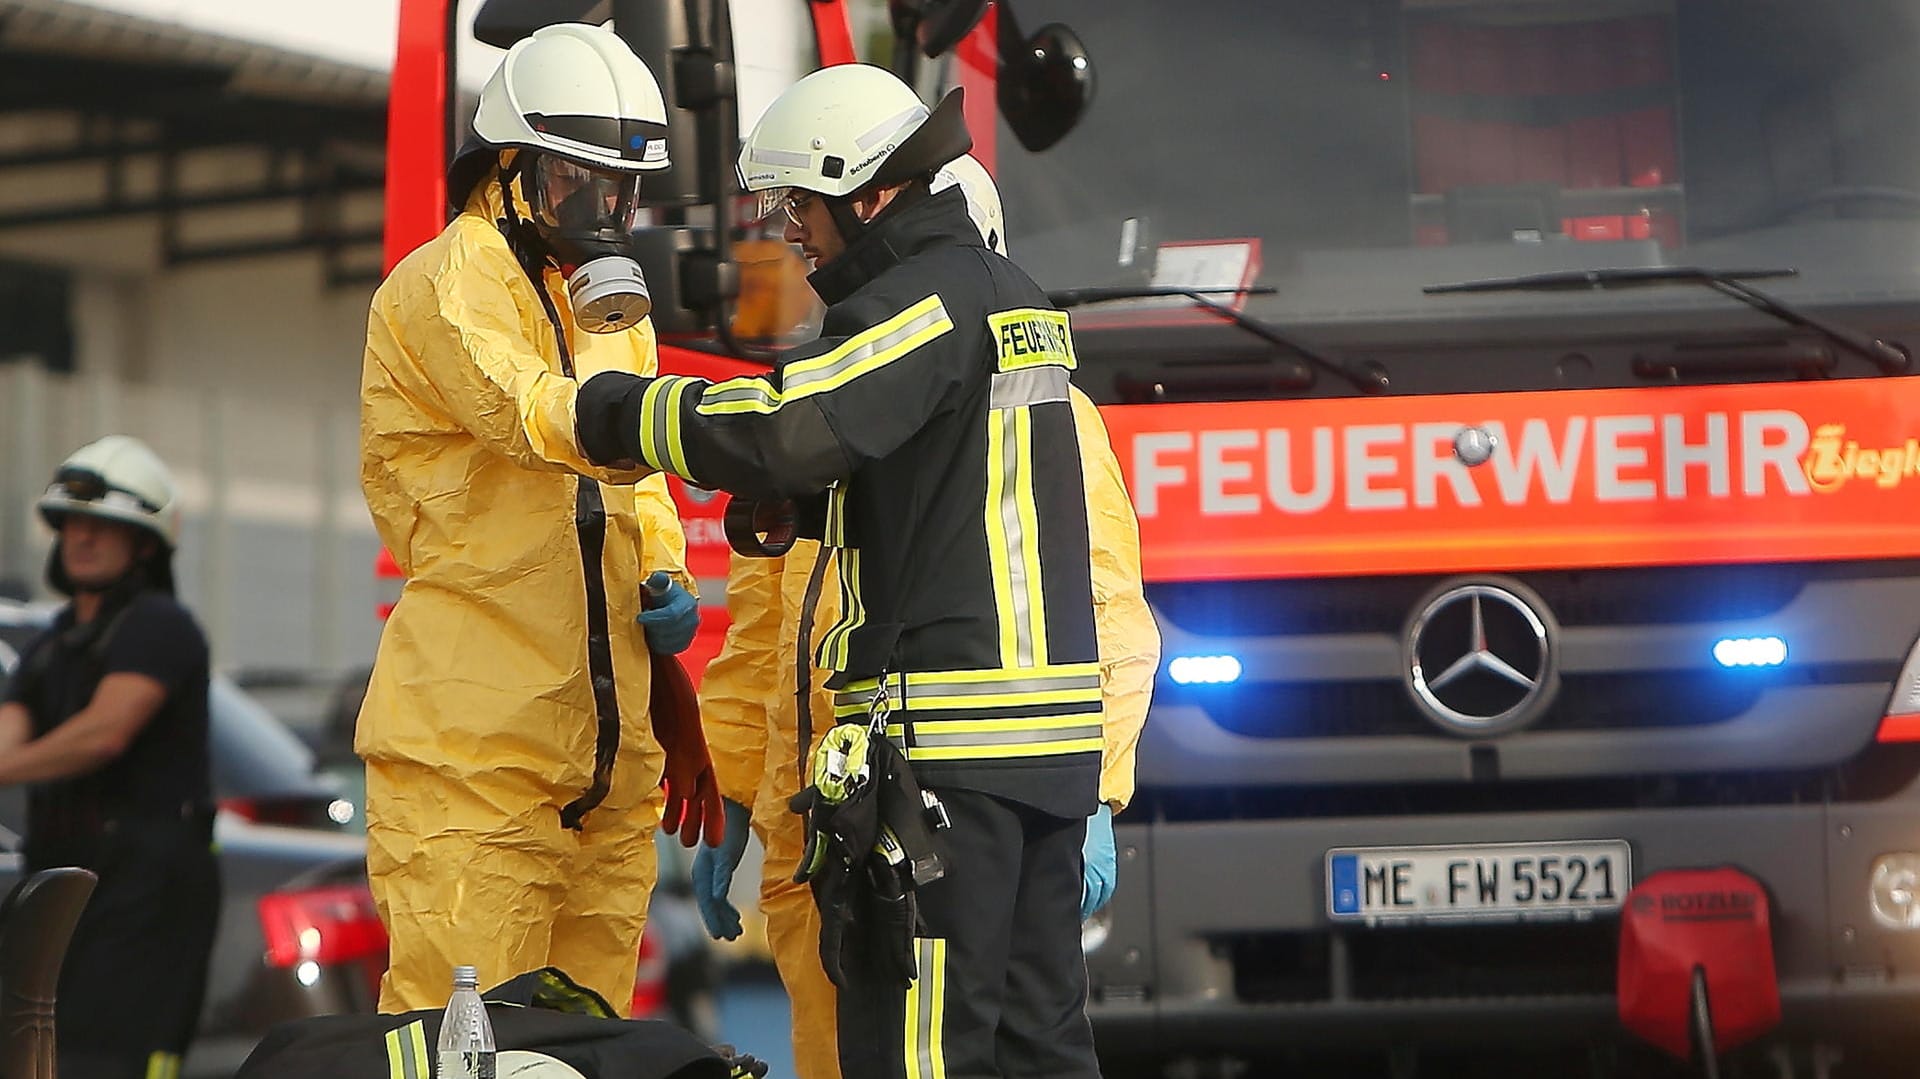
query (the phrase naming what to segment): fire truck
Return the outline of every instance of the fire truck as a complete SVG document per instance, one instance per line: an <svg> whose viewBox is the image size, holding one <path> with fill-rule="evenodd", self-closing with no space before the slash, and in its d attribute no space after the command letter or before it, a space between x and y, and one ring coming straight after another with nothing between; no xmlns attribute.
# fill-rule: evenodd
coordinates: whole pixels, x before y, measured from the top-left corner
<svg viewBox="0 0 1920 1079"><path fill-rule="evenodd" d="M1573 1045L1597 1071L1635 1068L1648 1044L1712 1070L1722 1055L1812 1070L1908 1047L1920 1001L1920 400L1909 349L1920 335L1920 14L1900 0L1220 0L1192 5L1129 0L892 0L893 65L929 93L965 85L976 148L1003 190L1011 255L1073 313L1079 384L1100 403L1140 516L1147 587L1166 655L1139 757L1140 795L1119 819L1120 889L1084 934L1100 1048L1115 1072L1217 1073L1321 1049L1377 1051L1401 1075L1454 1044ZM489 0L476 32L500 45L552 18L609 19L669 85L676 161L637 240L653 290L663 369L716 376L767 364L817 320L790 250L737 226L730 166L767 55L803 69L856 58L844 2L640 0L537 4ZM455 135L445 0L409 0L394 88L388 224L393 258L441 226L440 164ZM707 603L718 602L725 560L718 499L680 488Z"/></svg>

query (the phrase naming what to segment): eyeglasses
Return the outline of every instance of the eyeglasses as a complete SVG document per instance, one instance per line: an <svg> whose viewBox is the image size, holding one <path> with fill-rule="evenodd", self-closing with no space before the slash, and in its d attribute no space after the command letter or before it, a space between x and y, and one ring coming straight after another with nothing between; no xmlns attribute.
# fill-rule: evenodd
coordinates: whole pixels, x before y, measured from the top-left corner
<svg viewBox="0 0 1920 1079"><path fill-rule="evenodd" d="M806 227L799 214L799 209L819 197L817 193L800 191L789 196L781 205L781 209L792 224L797 227Z"/></svg>

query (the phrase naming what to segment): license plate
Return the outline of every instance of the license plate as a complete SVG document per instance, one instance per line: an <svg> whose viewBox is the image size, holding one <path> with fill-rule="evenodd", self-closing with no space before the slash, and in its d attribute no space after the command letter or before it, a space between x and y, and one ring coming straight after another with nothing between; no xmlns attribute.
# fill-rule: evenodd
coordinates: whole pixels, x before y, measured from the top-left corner
<svg viewBox="0 0 1920 1079"><path fill-rule="evenodd" d="M1328 912L1334 919L1373 921L1491 920L1539 917L1580 917L1618 910L1632 882L1629 845L1623 840L1597 840L1455 846L1337 848L1326 853Z"/></svg>

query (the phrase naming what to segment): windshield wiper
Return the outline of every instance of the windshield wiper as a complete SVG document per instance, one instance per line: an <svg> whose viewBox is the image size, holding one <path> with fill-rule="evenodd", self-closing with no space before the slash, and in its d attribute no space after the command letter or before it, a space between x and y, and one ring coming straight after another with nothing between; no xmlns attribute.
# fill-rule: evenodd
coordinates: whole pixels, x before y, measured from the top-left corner
<svg viewBox="0 0 1920 1079"><path fill-rule="evenodd" d="M1562 291L1684 284L1704 285L1791 325L1813 330L1832 343L1869 360L1885 374L1901 374L1910 368L1910 356L1903 348L1806 314L1772 296L1745 284L1744 280L1797 276L1798 270L1784 268L1717 271L1698 267L1636 267L1550 272L1527 276L1427 286L1422 291L1432 295L1521 291Z"/></svg>
<svg viewBox="0 0 1920 1079"><path fill-rule="evenodd" d="M1189 288L1178 286L1096 286L1049 291L1049 301L1061 308L1129 299L1160 297L1184 297L1218 314L1250 334L1302 356L1312 364L1345 380L1364 393L1383 393L1390 387L1386 371L1374 365L1355 365L1300 341L1270 324L1208 298L1209 294L1266 295L1277 291L1271 286Z"/></svg>
<svg viewBox="0 0 1920 1079"><path fill-rule="evenodd" d="M1129 299L1164 297L1193 297L1197 294L1244 295L1270 295L1278 291L1274 286L1219 287L1148 286L1123 285L1119 286L1089 286L1052 290L1048 294L1050 302L1061 308Z"/></svg>

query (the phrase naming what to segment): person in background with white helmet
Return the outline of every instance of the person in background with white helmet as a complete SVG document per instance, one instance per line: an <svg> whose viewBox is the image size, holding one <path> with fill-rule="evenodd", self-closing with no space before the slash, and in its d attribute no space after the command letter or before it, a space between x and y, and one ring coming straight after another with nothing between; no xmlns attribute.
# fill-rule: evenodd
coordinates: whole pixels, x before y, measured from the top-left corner
<svg viewBox="0 0 1920 1079"><path fill-rule="evenodd" d="M127 436L108 436L78 450L60 467L36 507L56 534L47 569L50 586L71 598L47 632L26 647L0 708L0 785L28 784L25 870L77 865L97 873L98 883L77 925L62 966L56 1020L59 1074L65 1079L133 1079L176 1074L199 1017L220 902L219 870L211 848L213 812L208 747L210 661L207 640L192 615L175 599L171 561L181 527L177 491L167 469L147 446Z"/></svg>
<svg viewBox="0 0 1920 1079"><path fill-rule="evenodd" d="M668 167L665 105L653 74L610 29L558 23L515 44L481 92L471 137L449 168L449 200L458 213L444 231L397 264L373 299L362 380L362 484L377 530L407 579L382 636L354 744L368 766L368 876L392 945L379 1005L385 1012L441 1006L455 965L474 965L489 985L551 964L626 1011L655 868L653 836L663 817L662 776L667 775L666 824L688 842L717 839L722 820L697 716L650 708L650 652L679 653L692 641L699 615L684 565L684 534L662 477L591 462L573 436L574 397L580 382L602 370L652 374L658 363L644 284L627 248L645 173ZM642 581L671 583L643 612Z"/></svg>
<svg viewBox="0 0 1920 1079"><path fill-rule="evenodd" d="M1083 480L1068 386L1074 359L1069 320L1023 272L985 247L959 190L931 191L936 172L972 148L957 90L930 111L898 77L870 65L842 65L811 73L784 92L756 123L739 158L741 181L764 211L788 214L787 238L816 263L809 281L828 306L820 339L786 354L773 374L726 380L598 374L577 401L582 448L596 462L634 461L746 499L799 499L799 517L833 553L840 576L840 619L823 635L814 663L833 672L834 718L801 801L811 817L809 873L822 914L821 961L839 990L838 1053L845 1077L1017 1076L1097 1077L1080 935L1085 821L1099 806L1103 708ZM882 819L891 844L876 854Z"/></svg>
<svg viewBox="0 0 1920 1079"><path fill-rule="evenodd" d="M731 622L725 645L706 670L701 687L701 709L729 822L728 842L699 852L692 865L693 891L706 928L717 940L738 938L742 920L727 896L744 850L748 819L764 845L759 901L777 968L791 1000L793 1058L798 1079L838 1079L835 991L820 962L820 918L806 886L794 882L805 846L804 821L787 807L832 716L832 694L824 686L830 672L814 670L809 651L838 617L838 582L817 541L799 540L783 558L732 557L726 598ZM1142 588L1137 521L1096 405L1074 386L1070 392L1085 475L1105 719L1100 808L1088 823L1081 915L1089 918L1112 897L1116 865L1110 814L1130 800L1134 784L1134 751L1146 717L1159 657L1159 635ZM933 193L958 186L986 246L1006 256L1002 207L992 176L967 154L942 167L931 184ZM812 678L799 682L797 671L812 671Z"/></svg>

